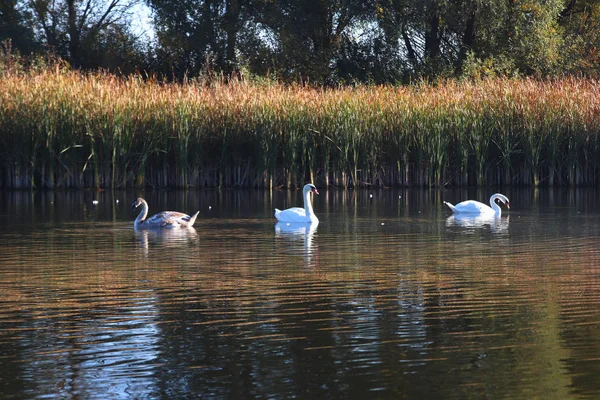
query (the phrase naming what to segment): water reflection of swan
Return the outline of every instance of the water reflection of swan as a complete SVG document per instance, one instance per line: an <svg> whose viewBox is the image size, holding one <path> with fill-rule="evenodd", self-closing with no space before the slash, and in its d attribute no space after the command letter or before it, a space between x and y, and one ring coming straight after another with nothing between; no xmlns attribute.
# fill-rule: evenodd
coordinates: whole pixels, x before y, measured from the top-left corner
<svg viewBox="0 0 600 400"><path fill-rule="evenodd" d="M172 247L185 246L198 240L198 233L194 227L187 227L189 228L177 229L160 230L138 229L134 229L136 240L139 241L144 252L147 256L150 245L155 244L160 247Z"/></svg>
<svg viewBox="0 0 600 400"><path fill-rule="evenodd" d="M306 184L303 188L304 208L296 207L290 208L283 210L275 209L275 214L274 214L278 221L282 222L299 223L303 223L318 222L318 219L314 213L311 202L310 193L318 194L316 187L312 184Z"/></svg>
<svg viewBox="0 0 600 400"><path fill-rule="evenodd" d="M311 223L293 223L279 222L275 224L275 231L276 237L283 238L292 242L297 242L302 241L303 245L303 252L305 256L311 256L316 250L313 242L313 238L319 224L318 221Z"/></svg>
<svg viewBox="0 0 600 400"><path fill-rule="evenodd" d="M493 215L477 215L455 214L446 219L446 226L457 226L462 228L473 229L489 226L492 232L502 232L507 231L509 223L509 216L505 218L497 217Z"/></svg>
<svg viewBox="0 0 600 400"><path fill-rule="evenodd" d="M139 229L175 228L183 228L192 227L199 213L199 211L192 216L180 212L172 211L164 211L154 215L150 218L146 218L148 213L148 204L144 199L140 197L133 202L132 206L133 210L142 205L142 209L134 223L134 228Z"/></svg>
<svg viewBox="0 0 600 400"><path fill-rule="evenodd" d="M492 195L489 200L491 207L477 201L471 200L464 201L456 205L453 205L448 202L443 202L456 214L486 215L501 216L501 210L496 200L503 203L510 210L509 199L501 193L497 193Z"/></svg>

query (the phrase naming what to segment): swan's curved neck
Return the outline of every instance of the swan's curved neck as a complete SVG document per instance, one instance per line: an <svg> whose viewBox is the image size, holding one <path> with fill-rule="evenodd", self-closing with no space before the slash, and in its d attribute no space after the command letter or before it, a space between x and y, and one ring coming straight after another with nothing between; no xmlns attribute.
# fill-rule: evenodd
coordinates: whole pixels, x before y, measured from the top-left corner
<svg viewBox="0 0 600 400"><path fill-rule="evenodd" d="M146 219L148 211L148 206L146 201L142 199L141 201L142 209L135 221L135 225L137 225L141 223Z"/></svg>
<svg viewBox="0 0 600 400"><path fill-rule="evenodd" d="M491 207L494 211L497 216L500 216L501 214L501 209L495 201L496 198L500 198L501 197L496 194L495 194L491 196L490 201L490 205Z"/></svg>
<svg viewBox="0 0 600 400"><path fill-rule="evenodd" d="M315 214L314 213L310 197L311 190L305 190L304 193L304 208L307 216L312 216Z"/></svg>

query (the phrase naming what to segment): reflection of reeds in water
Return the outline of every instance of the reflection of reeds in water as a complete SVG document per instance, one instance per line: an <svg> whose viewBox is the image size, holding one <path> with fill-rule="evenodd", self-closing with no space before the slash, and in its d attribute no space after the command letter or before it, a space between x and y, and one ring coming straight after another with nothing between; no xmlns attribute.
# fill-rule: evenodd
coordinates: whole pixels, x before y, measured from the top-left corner
<svg viewBox="0 0 600 400"><path fill-rule="evenodd" d="M136 78L121 79L107 74L82 74L56 68L23 73L3 72L0 79L0 157L3 161L0 186L15 188L93 187L114 188L137 186L172 187L206 186L259 187L282 185L295 186L309 180L319 185L332 183L341 187L363 185L528 184L588 184L597 182L600 153L600 88L596 80L564 79L551 82L499 79L401 87L368 86L327 90L275 84L258 85L246 82L215 83L159 84Z"/></svg>
<svg viewBox="0 0 600 400"><path fill-rule="evenodd" d="M497 239L458 248L434 231L385 239L345 233L333 240L327 235L318 237L320 268L294 268L293 259L276 253L283 241L303 247L303 233L274 233L270 224L264 231L238 228L204 230L200 241L181 258L179 248L166 246L158 257L132 257L131 231L52 231L27 236L37 252L8 250L18 256L8 264L6 254L0 274L4 296L3 310L11 309L11 330L2 333L26 338L19 350L38 343L52 357L66 353L73 364L99 355L78 353L82 347L87 348L92 331L144 338L136 344L136 353L156 346L161 358L151 360L152 375L190 373L190 368L212 369L233 365L243 371L256 371L260 380L274 369L286 376L299 375L297 366L314 359L319 360L301 372L321 385L326 376L339 382L349 375L365 377L365 371L379 379L397 371L391 379L397 383L431 366L435 371L456 369L450 379L475 385L497 385L493 377L516 378L506 389L510 394L531 390L530 382L558 391L564 387L565 367L585 359L593 366L600 299L595 238L555 238L532 246L530 242L514 242L509 249L491 246ZM447 383L448 375L435 373L426 378L440 387ZM100 350L109 339L121 348L122 342L107 336L100 339ZM135 331L136 327L157 327L159 333ZM564 338L568 334L578 342L570 346ZM13 326L20 317L27 322L22 326ZM39 360L39 352L24 360ZM137 357L127 350L128 361ZM116 353L106 351L103 360ZM21 268L21 275L10 271Z"/></svg>

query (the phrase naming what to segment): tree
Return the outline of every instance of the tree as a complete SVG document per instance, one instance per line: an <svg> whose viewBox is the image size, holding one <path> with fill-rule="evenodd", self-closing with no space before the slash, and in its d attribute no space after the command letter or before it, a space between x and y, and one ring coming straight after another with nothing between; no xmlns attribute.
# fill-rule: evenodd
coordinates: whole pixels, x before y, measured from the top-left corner
<svg viewBox="0 0 600 400"><path fill-rule="evenodd" d="M600 78L600 3L596 0L571 0L566 3L564 8L559 15L558 22L565 32L565 45L563 50L564 70L569 73Z"/></svg>
<svg viewBox="0 0 600 400"><path fill-rule="evenodd" d="M563 44L563 32L558 25L558 17L564 6L564 0L549 0L542 2L535 0L516 0L508 3L506 11L507 18L499 31L494 33L496 40L492 41L490 45L496 53L507 59L511 59L516 69L520 74L542 76L552 75L560 72L561 48Z"/></svg>
<svg viewBox="0 0 600 400"><path fill-rule="evenodd" d="M399 50L408 64L412 75L423 76L436 76L440 74L451 74L460 69L462 63L467 57L467 53L476 47L477 30L480 22L482 7L478 1L460 0L450 2L442 0L376 0L376 17L383 34L385 45L389 48L399 47Z"/></svg>
<svg viewBox="0 0 600 400"><path fill-rule="evenodd" d="M2 0L0 3L0 43L9 40L11 48L17 50L22 54L26 55L36 51L40 48L35 40L35 36L32 28L31 19L31 14L16 0Z"/></svg>
<svg viewBox="0 0 600 400"><path fill-rule="evenodd" d="M128 17L131 10L135 5L137 0L110 0L106 2L99 0L31 0L30 5L37 24L47 47L59 56L68 61L75 67L92 68L97 66L91 61L95 58L90 50L99 47L98 42L100 38L112 29L118 29L122 32L127 32L124 28L128 21Z"/></svg>
<svg viewBox="0 0 600 400"><path fill-rule="evenodd" d="M385 37L388 46L399 46L415 75L433 77L441 75L462 75L467 67L471 72L483 64L499 73L516 73L541 76L556 73L559 67L560 51L563 40L562 31L558 25L558 16L564 8L564 0L549 0L542 2L535 0L458 0L450 2L443 0L376 0L377 19Z"/></svg>
<svg viewBox="0 0 600 400"><path fill-rule="evenodd" d="M335 65L340 58L342 45L349 35L353 25L367 18L370 7L370 3L357 0L295 0L269 1L263 0L259 5L260 14L259 20L268 31L274 40L273 51L273 61L278 73L284 76L295 78L307 79L320 84L326 83L336 75Z"/></svg>
<svg viewBox="0 0 600 400"><path fill-rule="evenodd" d="M149 50L142 48L137 38L130 32L128 27L121 24L113 24L100 31L96 38L86 50L87 55L86 60L87 64L96 68L100 68L126 75L135 73L141 70L149 71L150 67L148 58Z"/></svg>
<svg viewBox="0 0 600 400"><path fill-rule="evenodd" d="M158 68L164 72L170 72L177 78L182 78L186 75L196 75L204 69L215 69L229 75L237 71L239 67L237 56L239 52L239 37L247 25L251 23L253 4L253 0L146 0L154 12L158 43L157 51L159 63Z"/></svg>

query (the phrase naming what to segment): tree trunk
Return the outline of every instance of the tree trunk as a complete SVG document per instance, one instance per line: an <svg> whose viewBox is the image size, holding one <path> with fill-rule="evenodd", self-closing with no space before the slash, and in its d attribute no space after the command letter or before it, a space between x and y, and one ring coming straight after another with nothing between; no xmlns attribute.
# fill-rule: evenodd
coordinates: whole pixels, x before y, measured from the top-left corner
<svg viewBox="0 0 600 400"><path fill-rule="evenodd" d="M428 20L429 28L425 35L425 60L434 60L438 58L440 51L440 19L437 8L434 4L429 11L429 16Z"/></svg>
<svg viewBox="0 0 600 400"><path fill-rule="evenodd" d="M463 66L467 56L468 51L472 49L474 44L475 38L475 29L476 13L474 9L470 14L469 18L467 21L465 29L463 36L462 44L459 52L457 66L457 75L460 75L462 72Z"/></svg>
<svg viewBox="0 0 600 400"><path fill-rule="evenodd" d="M77 67L81 66L80 47L80 33L77 26L77 16L76 12L75 0L67 0L68 12L68 24L69 40L68 44L69 48L69 56L70 62L72 66Z"/></svg>
<svg viewBox="0 0 600 400"><path fill-rule="evenodd" d="M241 10L240 0L227 0L226 3L225 26L226 36L225 63L224 70L227 77L231 77L231 75L237 71L236 48L237 44L238 22Z"/></svg>

